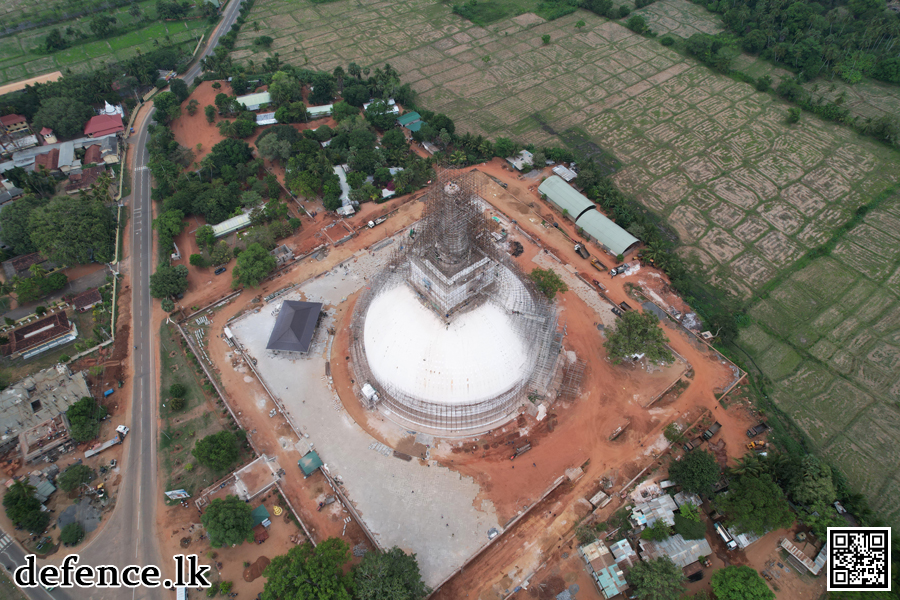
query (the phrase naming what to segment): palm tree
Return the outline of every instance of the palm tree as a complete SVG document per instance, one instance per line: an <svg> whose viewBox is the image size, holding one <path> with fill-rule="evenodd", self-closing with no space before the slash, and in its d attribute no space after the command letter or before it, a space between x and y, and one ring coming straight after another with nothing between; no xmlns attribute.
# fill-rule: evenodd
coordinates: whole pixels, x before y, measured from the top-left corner
<svg viewBox="0 0 900 600"><path fill-rule="evenodd" d="M40 264L34 264L29 267L29 270L34 277L39 279L43 277L43 276L47 274L47 270L43 268Z"/></svg>
<svg viewBox="0 0 900 600"><path fill-rule="evenodd" d="M756 453L749 453L738 459L737 458L735 466L729 469L729 473L735 475L741 475L758 476L768 471L767 467L761 458Z"/></svg>
<svg viewBox="0 0 900 600"><path fill-rule="evenodd" d="M450 158L450 162L455 165L460 165L466 162L467 158L465 153L461 150L457 150L451 154Z"/></svg>

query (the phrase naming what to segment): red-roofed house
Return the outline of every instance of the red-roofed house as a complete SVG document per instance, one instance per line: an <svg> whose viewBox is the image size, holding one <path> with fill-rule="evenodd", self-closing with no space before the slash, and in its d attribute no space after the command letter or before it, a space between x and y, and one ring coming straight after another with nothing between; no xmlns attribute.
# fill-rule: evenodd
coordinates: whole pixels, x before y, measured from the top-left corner
<svg viewBox="0 0 900 600"><path fill-rule="evenodd" d="M124 131L124 127L122 117L117 115L101 115L95 116L90 119L85 127L84 133L88 137L99 137Z"/></svg>
<svg viewBox="0 0 900 600"><path fill-rule="evenodd" d="M84 312L92 308L97 305L102 303L102 298L100 292L95 288L82 293L77 296L73 299L74 308L79 312Z"/></svg>
<svg viewBox="0 0 900 600"><path fill-rule="evenodd" d="M99 144L95 145L89 146L86 150L83 162L84 165L88 165L102 163L101 153L101 149Z"/></svg>
<svg viewBox="0 0 900 600"><path fill-rule="evenodd" d="M27 121L25 117L20 115L13 114L11 115L7 115L0 117L0 128L6 133L12 133L23 130L27 128Z"/></svg>
<svg viewBox="0 0 900 600"><path fill-rule="evenodd" d="M82 170L81 174L70 174L65 189L66 193L70 195L87 189L96 182L99 178L106 170L105 164L97 166L89 167Z"/></svg>
<svg viewBox="0 0 900 600"><path fill-rule="evenodd" d="M43 138L45 145L53 144L57 143L57 139L52 129L45 127L41 129L40 134Z"/></svg>
<svg viewBox="0 0 900 600"><path fill-rule="evenodd" d="M59 171L58 163L59 155L59 148L53 148L48 152L37 155L34 159L34 167L36 171L43 168L52 173Z"/></svg>

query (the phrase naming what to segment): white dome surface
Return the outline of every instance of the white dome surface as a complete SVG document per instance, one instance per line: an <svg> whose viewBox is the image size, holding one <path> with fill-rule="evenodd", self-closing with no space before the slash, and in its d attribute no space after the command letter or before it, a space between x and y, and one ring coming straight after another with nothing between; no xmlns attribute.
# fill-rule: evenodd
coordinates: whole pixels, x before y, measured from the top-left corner
<svg viewBox="0 0 900 600"><path fill-rule="evenodd" d="M522 339L515 332L508 316L495 304L488 302L470 311L457 315L448 326L430 310L422 305L412 289L404 284L386 290L371 301L365 320L364 341L366 355L371 371L381 384L418 399L445 404L455 404L487 400L507 391L527 376L528 354Z"/></svg>

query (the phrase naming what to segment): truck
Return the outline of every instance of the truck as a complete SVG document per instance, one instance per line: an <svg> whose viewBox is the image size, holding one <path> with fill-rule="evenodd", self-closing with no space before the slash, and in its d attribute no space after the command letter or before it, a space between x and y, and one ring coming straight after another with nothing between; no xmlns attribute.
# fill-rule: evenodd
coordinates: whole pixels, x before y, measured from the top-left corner
<svg viewBox="0 0 900 600"><path fill-rule="evenodd" d="M595 257L591 257L590 262L593 267L599 271L604 272L607 270L607 267L602 263Z"/></svg>
<svg viewBox="0 0 900 600"><path fill-rule="evenodd" d="M387 217L382 216L377 218L373 220L368 221L367 225L369 228L373 228L378 225L386 221Z"/></svg>
<svg viewBox="0 0 900 600"><path fill-rule="evenodd" d="M85 451L85 459L100 453L109 448L115 445L122 443L129 431L129 427L122 425L116 427L116 436L113 438L95 447Z"/></svg>
<svg viewBox="0 0 900 600"><path fill-rule="evenodd" d="M526 441L520 445L515 448L515 452L510 458L510 460L513 460L519 456L527 452L532 448L531 443Z"/></svg>
<svg viewBox="0 0 900 600"><path fill-rule="evenodd" d="M713 425L702 434L702 438L705 440L711 439L721 428L721 424L716 421Z"/></svg>
<svg viewBox="0 0 900 600"><path fill-rule="evenodd" d="M719 523L715 523L714 527L717 533L720 537L725 543L728 550L732 550L737 549L737 543L723 525Z"/></svg>
<svg viewBox="0 0 900 600"><path fill-rule="evenodd" d="M747 437L752 438L760 434L769 429L769 426L765 423L761 423L747 430Z"/></svg>
<svg viewBox="0 0 900 600"><path fill-rule="evenodd" d="M590 254L585 247L581 244L575 244L574 249L582 258L586 259L590 258Z"/></svg>
<svg viewBox="0 0 900 600"><path fill-rule="evenodd" d="M611 277L614 277L620 274L624 273L627 268L625 264L612 268L609 273Z"/></svg>
<svg viewBox="0 0 900 600"><path fill-rule="evenodd" d="M683 445L683 449L686 451L690 451L698 447L703 443L704 439L702 436L697 436L697 437Z"/></svg>

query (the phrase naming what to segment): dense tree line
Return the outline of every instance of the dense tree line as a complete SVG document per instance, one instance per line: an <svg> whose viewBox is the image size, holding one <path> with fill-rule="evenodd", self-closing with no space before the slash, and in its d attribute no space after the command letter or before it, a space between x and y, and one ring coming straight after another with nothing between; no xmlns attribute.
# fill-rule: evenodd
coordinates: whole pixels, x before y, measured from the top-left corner
<svg viewBox="0 0 900 600"><path fill-rule="evenodd" d="M793 67L807 79L834 74L849 83L856 83L867 75L893 83L900 83L900 55L897 38L900 34L900 16L895 12L887 10L884 0L837 0L814 2L805 0L772 2L764 0L694 0L710 10L720 13L729 30L738 36L743 50Z"/></svg>

